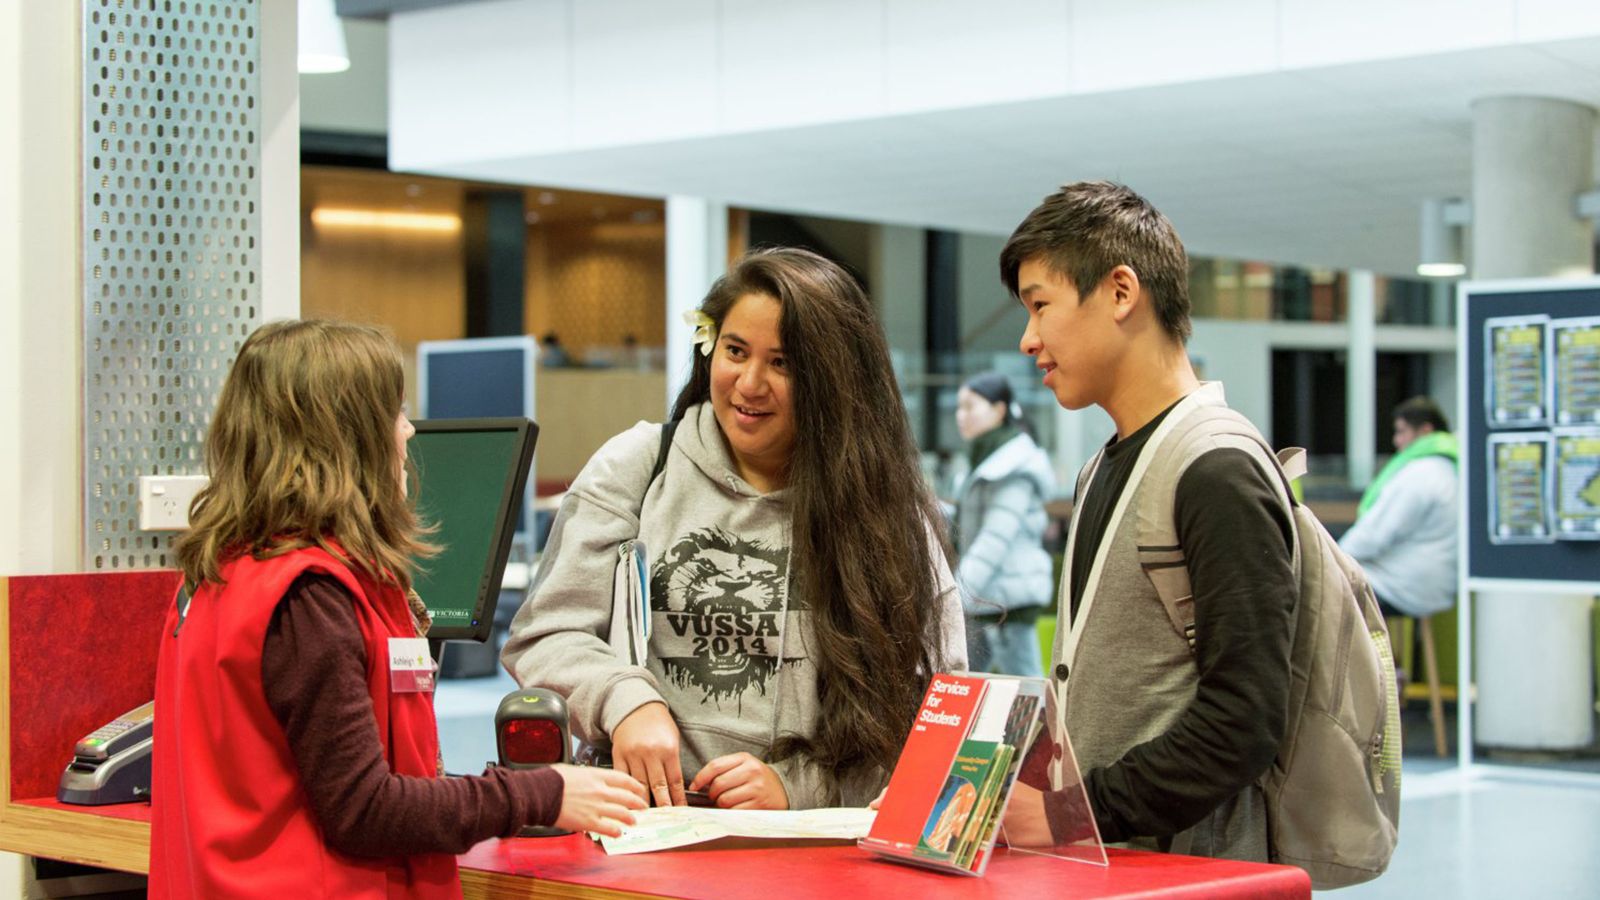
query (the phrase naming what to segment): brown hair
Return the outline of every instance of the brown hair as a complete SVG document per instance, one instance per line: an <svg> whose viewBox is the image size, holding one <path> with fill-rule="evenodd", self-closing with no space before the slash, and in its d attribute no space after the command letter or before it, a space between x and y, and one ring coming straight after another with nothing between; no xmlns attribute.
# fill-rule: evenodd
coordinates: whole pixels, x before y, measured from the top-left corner
<svg viewBox="0 0 1600 900"><path fill-rule="evenodd" d="M751 251L714 284L700 309L719 325L737 300L752 293L772 297L781 304L780 337L791 375L796 437L787 480L792 520L790 579L812 613L820 711L814 738L785 737L774 750L773 761L801 752L835 774L860 767L892 769L931 676L948 662L940 658L943 610L934 571L946 549L925 530L941 520L920 475L916 449L880 324L860 285L838 265L807 250L780 248ZM674 420L710 397L710 360L697 352L690 380L676 400Z"/></svg>
<svg viewBox="0 0 1600 900"><path fill-rule="evenodd" d="M1110 271L1120 264L1133 268L1152 299L1154 311L1164 331L1180 344L1186 343L1191 332L1187 258L1182 242L1170 221L1143 197L1123 185L1105 181L1087 181L1065 185L1035 208L1014 231L1000 254L1001 278L1010 292L1017 296L1020 265L1037 257L1052 273L1068 280L1082 299L1095 290Z"/></svg>
<svg viewBox="0 0 1600 900"><path fill-rule="evenodd" d="M415 558L433 552L395 473L401 468L393 435L404 397L404 377L398 348L389 334L371 327L330 320L274 321L255 330L243 344L224 385L204 444L210 482L196 497L190 509L191 526L174 547L187 584L220 583L222 563L247 553L261 560L313 545L332 552L372 579L408 589Z"/></svg>

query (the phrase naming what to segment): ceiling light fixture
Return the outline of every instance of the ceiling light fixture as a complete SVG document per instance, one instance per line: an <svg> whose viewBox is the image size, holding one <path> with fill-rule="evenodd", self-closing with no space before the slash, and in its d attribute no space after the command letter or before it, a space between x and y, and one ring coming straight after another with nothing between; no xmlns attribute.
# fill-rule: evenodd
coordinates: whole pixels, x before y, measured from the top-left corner
<svg viewBox="0 0 1600 900"><path fill-rule="evenodd" d="M303 74L325 74L343 72L351 67L342 23L336 15L333 0L298 0L298 71Z"/></svg>
<svg viewBox="0 0 1600 900"><path fill-rule="evenodd" d="M382 229L397 229L441 233L454 233L460 231L461 223L459 216L451 214L403 212L363 209L319 207L313 210L310 217L314 226L321 227Z"/></svg>

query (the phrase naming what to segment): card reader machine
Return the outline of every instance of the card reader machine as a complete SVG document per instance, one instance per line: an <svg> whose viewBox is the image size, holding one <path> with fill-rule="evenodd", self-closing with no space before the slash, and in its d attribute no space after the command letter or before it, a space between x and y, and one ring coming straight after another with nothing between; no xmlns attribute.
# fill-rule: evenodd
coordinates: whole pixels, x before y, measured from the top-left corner
<svg viewBox="0 0 1600 900"><path fill-rule="evenodd" d="M149 801L151 780L151 751L153 743L153 701L127 712L80 739L74 747L74 757L61 776L57 797L60 802L90 805Z"/></svg>

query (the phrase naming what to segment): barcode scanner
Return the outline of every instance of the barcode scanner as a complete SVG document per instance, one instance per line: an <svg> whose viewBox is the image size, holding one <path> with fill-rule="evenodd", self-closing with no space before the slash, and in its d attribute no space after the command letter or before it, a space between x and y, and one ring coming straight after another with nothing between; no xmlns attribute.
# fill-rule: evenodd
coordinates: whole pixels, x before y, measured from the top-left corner
<svg viewBox="0 0 1600 900"><path fill-rule="evenodd" d="M501 701L495 715L496 740L499 766L515 769L529 769L570 761L570 741L568 737L568 712L565 700L559 693L543 688L525 688L508 693ZM548 826L524 826L518 836L551 836L570 834L566 830Z"/></svg>

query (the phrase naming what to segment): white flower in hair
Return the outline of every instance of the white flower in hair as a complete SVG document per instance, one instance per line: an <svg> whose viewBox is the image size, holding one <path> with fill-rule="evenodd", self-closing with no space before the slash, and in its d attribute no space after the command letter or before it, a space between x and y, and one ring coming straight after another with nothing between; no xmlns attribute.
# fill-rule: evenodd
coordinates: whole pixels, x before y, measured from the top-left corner
<svg viewBox="0 0 1600 900"><path fill-rule="evenodd" d="M707 356L711 354L717 339L716 324L712 318L698 308L684 313L683 320L687 324L696 328L692 340L699 346L701 354Z"/></svg>

